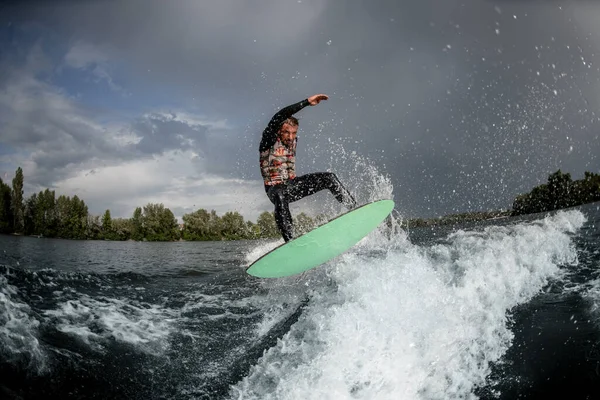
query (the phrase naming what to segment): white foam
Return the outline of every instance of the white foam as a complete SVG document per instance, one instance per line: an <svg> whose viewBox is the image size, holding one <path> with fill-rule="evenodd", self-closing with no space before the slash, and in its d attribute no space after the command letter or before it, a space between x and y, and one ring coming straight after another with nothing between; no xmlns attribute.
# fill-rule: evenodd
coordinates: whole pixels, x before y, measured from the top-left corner
<svg viewBox="0 0 600 400"><path fill-rule="evenodd" d="M589 311L593 321L600 329L600 279L595 279L586 284L588 287L583 290L581 290L582 288L578 286L578 293L580 290L584 293L583 297L587 299L590 303L590 307Z"/></svg>
<svg viewBox="0 0 600 400"><path fill-rule="evenodd" d="M444 242L428 247L413 246L400 236L401 245L391 246L382 255L380 246L373 256L361 251L349 253L316 273L326 273L337 285L324 284L311 286L309 303L298 321L276 345L267 351L244 379L232 388L231 397L243 399L299 399L308 398L331 399L455 399L474 398L473 390L484 383L490 371L490 363L499 360L511 344L513 336L507 325L508 312L515 306L529 300L542 289L549 279L560 275L560 265L578 262L570 234L582 226L585 217L578 211L568 211L534 222L502 227L490 227L482 231L459 231L447 237Z"/></svg>
<svg viewBox="0 0 600 400"><path fill-rule="evenodd" d="M18 289L14 286L9 284L5 276L0 276L0 356L6 361L13 363L22 363L29 370L41 373L47 370L47 358L37 338L38 334L39 322L33 315L31 308L26 304L18 300Z"/></svg>
<svg viewBox="0 0 600 400"><path fill-rule="evenodd" d="M158 354L165 350L168 345L165 339L174 329L174 324L177 313L173 311L161 308L157 305L141 304L133 301L102 297L95 299L84 294L76 300L70 300L58 304L56 309L45 311L45 315L55 319L54 324L58 330L75 337L97 350L102 350L104 346L112 340L133 345L138 349L151 353Z"/></svg>
<svg viewBox="0 0 600 400"><path fill-rule="evenodd" d="M201 317L213 320L225 318L243 319L250 318L254 318L259 311L248 312L248 310L256 307L257 305L264 304L264 296L257 295L239 298L236 296L231 297L231 293L225 292L214 294L206 294L201 291L206 289L201 285L199 289L184 293L185 304L180 309L182 315L194 312L198 310L203 311L210 309L212 314ZM179 321L186 320L182 316ZM239 310L237 312L231 310Z"/></svg>
<svg viewBox="0 0 600 400"><path fill-rule="evenodd" d="M263 242L259 242L257 246L249 250L249 251L245 256L245 264L241 265L245 268L264 255L278 246L284 243L283 239L279 239L277 240L271 240Z"/></svg>

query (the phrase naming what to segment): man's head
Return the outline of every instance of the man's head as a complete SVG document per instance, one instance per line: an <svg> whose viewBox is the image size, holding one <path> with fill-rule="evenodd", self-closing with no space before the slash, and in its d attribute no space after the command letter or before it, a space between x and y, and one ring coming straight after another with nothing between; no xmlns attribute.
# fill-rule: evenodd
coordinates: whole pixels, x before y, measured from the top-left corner
<svg viewBox="0 0 600 400"><path fill-rule="evenodd" d="M280 130L278 131L281 142L287 147L291 147L293 143L296 138L296 136L298 129L298 124L299 126L298 120L294 117L290 117L282 123Z"/></svg>

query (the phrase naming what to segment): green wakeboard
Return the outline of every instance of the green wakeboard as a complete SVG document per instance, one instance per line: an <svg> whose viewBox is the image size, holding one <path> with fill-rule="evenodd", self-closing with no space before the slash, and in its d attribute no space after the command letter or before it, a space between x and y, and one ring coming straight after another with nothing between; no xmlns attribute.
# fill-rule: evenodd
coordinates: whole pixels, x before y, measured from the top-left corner
<svg viewBox="0 0 600 400"><path fill-rule="evenodd" d="M390 214L394 207L394 202L390 200L379 200L359 207L339 216L307 233L277 247L253 262L246 270L248 274L262 278L277 278L295 275L320 265L341 254L353 246L372 231Z"/></svg>

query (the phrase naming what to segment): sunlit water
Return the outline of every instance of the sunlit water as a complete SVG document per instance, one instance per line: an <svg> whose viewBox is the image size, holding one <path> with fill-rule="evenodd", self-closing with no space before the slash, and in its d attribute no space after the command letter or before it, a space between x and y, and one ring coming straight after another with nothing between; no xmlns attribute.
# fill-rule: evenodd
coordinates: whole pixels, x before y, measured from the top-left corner
<svg viewBox="0 0 600 400"><path fill-rule="evenodd" d="M460 226L374 232L349 252L322 267L286 279L262 280L244 274L246 265L278 243L262 241L150 243L58 240L0 235L0 397L11 399L31 398L230 399L482 399L600 398L600 203L557 212Z"/></svg>

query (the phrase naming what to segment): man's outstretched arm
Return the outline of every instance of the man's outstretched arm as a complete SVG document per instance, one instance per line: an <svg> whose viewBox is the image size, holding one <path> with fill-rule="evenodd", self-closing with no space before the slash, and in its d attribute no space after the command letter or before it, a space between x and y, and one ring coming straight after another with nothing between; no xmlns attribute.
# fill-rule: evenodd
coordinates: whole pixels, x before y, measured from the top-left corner
<svg viewBox="0 0 600 400"><path fill-rule="evenodd" d="M279 130L283 121L292 116L304 108L309 105L313 106L317 104L322 100L327 100L329 96L322 94L317 94L299 102L286 107L282 109L274 115L269 123L263 132L261 142L259 148L261 152L272 146L277 139L277 133Z"/></svg>

